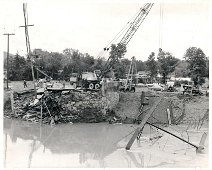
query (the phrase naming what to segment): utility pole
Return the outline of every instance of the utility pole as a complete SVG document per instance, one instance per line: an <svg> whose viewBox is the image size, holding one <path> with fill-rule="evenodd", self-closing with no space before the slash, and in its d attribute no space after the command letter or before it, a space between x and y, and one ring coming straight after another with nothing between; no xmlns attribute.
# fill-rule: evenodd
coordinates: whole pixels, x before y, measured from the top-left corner
<svg viewBox="0 0 212 170"><path fill-rule="evenodd" d="M28 29L29 26L35 26L33 25L28 25L28 21L27 8L27 4L25 3L23 3L23 7L24 19L25 24L24 26L20 26L20 27L24 27L25 29L26 44L28 57L30 59L32 74L33 82L34 86L35 98L37 98L36 87L35 82L34 71L33 67L31 51L29 38Z"/></svg>
<svg viewBox="0 0 212 170"><path fill-rule="evenodd" d="M7 35L8 39L7 52L7 91L9 88L8 84L9 74L9 39L10 35L16 35L13 33L6 33L2 35Z"/></svg>

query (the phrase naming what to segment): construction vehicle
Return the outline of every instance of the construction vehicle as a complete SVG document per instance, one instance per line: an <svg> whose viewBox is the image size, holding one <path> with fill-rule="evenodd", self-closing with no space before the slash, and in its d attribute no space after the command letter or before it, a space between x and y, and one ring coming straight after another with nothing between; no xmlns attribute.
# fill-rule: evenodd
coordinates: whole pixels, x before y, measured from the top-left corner
<svg viewBox="0 0 212 170"><path fill-rule="evenodd" d="M203 94L202 90L199 86L195 86L194 83L194 81L187 80L182 83L181 84L181 89L180 91L184 94L197 95L201 95Z"/></svg>
<svg viewBox="0 0 212 170"><path fill-rule="evenodd" d="M121 45L127 46L127 45L144 20L150 11L154 3L147 3L141 8L140 8L136 15L130 20L127 24L115 37L104 49L104 51L109 51L110 48L113 42L119 37L123 34L124 34L122 38L118 44L123 44ZM118 59L118 57L110 56L109 57L106 63L102 69L100 74L99 77L102 78L111 70L113 66L116 62Z"/></svg>
<svg viewBox="0 0 212 170"><path fill-rule="evenodd" d="M129 82L131 82L131 81L130 79L128 83L127 82L127 80L123 81L119 81L119 91L128 92L135 92L135 88L136 84L130 84Z"/></svg>
<svg viewBox="0 0 212 170"><path fill-rule="evenodd" d="M76 85L79 78L79 74L77 73L72 73L70 76L70 80L69 80L71 85L75 86L73 87L75 88L78 86Z"/></svg>
<svg viewBox="0 0 212 170"><path fill-rule="evenodd" d="M203 93L201 89L200 88L193 85L187 85L183 84L182 83L181 88L183 88L183 94L198 95L203 95Z"/></svg>
<svg viewBox="0 0 212 170"><path fill-rule="evenodd" d="M176 83L173 81L168 81L164 87L162 91L169 92L177 92L177 90L174 85Z"/></svg>
<svg viewBox="0 0 212 170"><path fill-rule="evenodd" d="M137 74L137 70L135 57L132 57L132 59L129 70L127 75L127 79L124 81L120 82L119 90L122 91L128 92L127 91L131 92L135 92L135 88L136 84L137 83L135 79L135 75Z"/></svg>
<svg viewBox="0 0 212 170"><path fill-rule="evenodd" d="M74 88L81 87L81 88L93 90L93 89L98 90L99 90L101 86L100 83L100 78L99 80L98 75L96 71L92 72L84 72L81 74L76 73L72 73L70 77L70 84L74 86Z"/></svg>
<svg viewBox="0 0 212 170"><path fill-rule="evenodd" d="M98 74L94 70L94 73L89 73L90 74L90 78L86 77L89 74L82 73L82 75L71 75L70 79L70 83L76 87L83 87L89 89L99 89L100 87L100 82L102 78L104 78L107 73L111 71L114 64L119 60L118 56L109 56L109 57L102 69L99 71L98 69ZM123 35L123 36L118 44L120 44L126 47L129 42L135 33L150 11L153 5L153 3L147 3L141 8L140 8L136 15L130 20L122 31L118 33L119 37L122 33ZM127 81L124 85L124 86L125 91L135 91L135 87L132 83L132 78L130 79L128 75ZM110 48L113 42L112 40L104 49L104 51L109 51Z"/></svg>

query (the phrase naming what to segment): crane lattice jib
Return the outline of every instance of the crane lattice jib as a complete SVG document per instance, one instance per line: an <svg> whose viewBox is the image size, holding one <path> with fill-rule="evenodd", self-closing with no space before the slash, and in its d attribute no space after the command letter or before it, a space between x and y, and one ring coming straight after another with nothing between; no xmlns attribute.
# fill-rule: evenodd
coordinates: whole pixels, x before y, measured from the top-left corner
<svg viewBox="0 0 212 170"><path fill-rule="evenodd" d="M138 29L141 24L144 20L150 11L152 7L155 4L153 3L146 3L143 8L140 8L140 10L135 18L128 29L127 30L123 37L119 43L121 43L125 45L126 46L129 42L135 33ZM103 69L102 68L102 72L100 76L101 77L103 77L112 67L116 61L117 59L110 56L107 61Z"/></svg>
<svg viewBox="0 0 212 170"><path fill-rule="evenodd" d="M127 45L135 33L138 29L139 27L146 17L151 9L153 5L153 3L149 3L145 4L143 8L140 9L140 11L134 20L131 24L129 28L121 40L120 43Z"/></svg>

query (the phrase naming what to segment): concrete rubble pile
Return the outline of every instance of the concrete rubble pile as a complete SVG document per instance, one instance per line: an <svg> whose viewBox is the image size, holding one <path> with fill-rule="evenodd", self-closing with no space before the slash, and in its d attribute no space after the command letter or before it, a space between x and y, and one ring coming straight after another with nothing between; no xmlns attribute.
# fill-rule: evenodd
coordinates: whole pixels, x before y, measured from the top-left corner
<svg viewBox="0 0 212 170"><path fill-rule="evenodd" d="M43 95L42 99L34 99L33 95L32 93L28 94L22 94L14 93L14 113L9 112L5 112L5 116L33 122L40 122L42 116L42 123L46 124L57 123L67 123L71 122L73 123L80 122L91 123L106 122L110 122L114 119L119 121L120 117L116 116L110 107L110 101L105 97L96 92L74 92L69 91L65 92L47 92ZM41 105L42 107L42 115L41 113Z"/></svg>

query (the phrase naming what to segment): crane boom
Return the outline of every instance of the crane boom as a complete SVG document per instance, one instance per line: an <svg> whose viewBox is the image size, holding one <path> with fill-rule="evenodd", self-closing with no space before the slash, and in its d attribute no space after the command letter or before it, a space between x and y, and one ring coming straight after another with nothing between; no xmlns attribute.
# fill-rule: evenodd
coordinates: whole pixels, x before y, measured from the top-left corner
<svg viewBox="0 0 212 170"><path fill-rule="evenodd" d="M120 44L126 46L129 42L144 20L150 11L154 3L146 3L139 11L135 18L130 24L129 28L127 30L119 43ZM110 56L107 61L105 65L102 70L102 74L101 72L100 77L104 77L107 72L109 72L115 63L118 59L117 57ZM110 48L105 48L103 49L107 50Z"/></svg>
<svg viewBox="0 0 212 170"><path fill-rule="evenodd" d="M133 22L132 22L130 26L121 40L120 43L127 45L135 33L138 29L139 27L146 17L154 4L152 3L148 3L146 4L145 4L143 8L140 8L140 10L138 14L135 18Z"/></svg>

